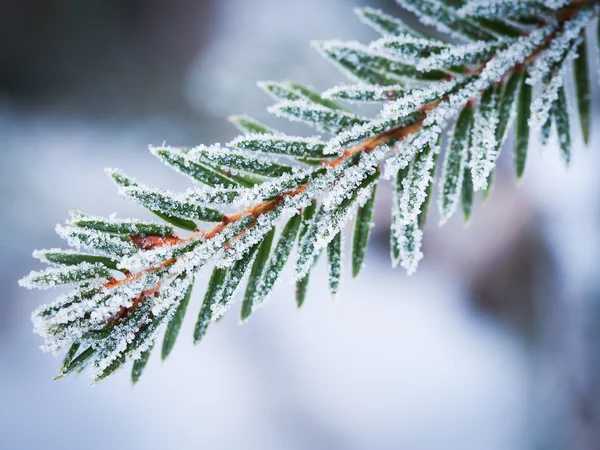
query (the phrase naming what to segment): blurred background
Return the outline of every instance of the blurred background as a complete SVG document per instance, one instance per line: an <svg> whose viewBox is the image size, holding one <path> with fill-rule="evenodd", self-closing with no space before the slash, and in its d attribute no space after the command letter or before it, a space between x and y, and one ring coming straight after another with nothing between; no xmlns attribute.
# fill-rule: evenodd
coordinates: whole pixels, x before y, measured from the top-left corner
<svg viewBox="0 0 600 450"><path fill-rule="evenodd" d="M381 189L366 268L356 281L346 276L335 302L328 296L324 266L315 269L305 306L297 312L288 270L265 308L257 312L245 326L238 327L237 308L215 325L199 347L191 344L192 325L202 297L208 271L200 276L182 333L168 363L161 364L156 351L140 383L131 389L127 370L90 389L86 376L51 382L61 360L37 350L42 341L31 333L30 313L37 305L52 300L56 292L29 292L18 288L16 280L39 266L31 257L32 249L63 246L53 230L71 208L98 214L147 217L144 211L120 198L102 168L116 167L162 188L185 189L187 180L164 167L147 152L147 144L187 145L228 141L237 134L225 118L231 113L247 113L286 131L292 128L265 113L270 101L255 85L256 80L291 79L326 90L344 78L308 46L310 39L373 39L377 36L354 16L352 8L366 3L412 20L389 0L211 0L44 0L0 0L0 208L2 212L0 248L0 448L5 449L193 449L468 449L503 450L600 448L600 282L599 275L600 207L598 91L594 85L595 122L589 147L577 146L570 169L564 170L554 138L547 148L532 144L525 182L516 189L511 172L511 157L505 153L493 193L486 205L477 202L472 222L466 230L458 216L440 230L436 211L432 210L425 236L425 259L414 277L389 267L389 187Z"/></svg>

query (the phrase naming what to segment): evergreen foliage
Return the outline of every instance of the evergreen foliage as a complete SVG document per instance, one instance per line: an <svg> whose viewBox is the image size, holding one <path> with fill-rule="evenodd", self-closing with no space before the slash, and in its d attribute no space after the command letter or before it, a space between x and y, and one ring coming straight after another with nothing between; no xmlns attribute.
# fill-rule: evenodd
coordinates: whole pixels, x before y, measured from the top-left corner
<svg viewBox="0 0 600 450"><path fill-rule="evenodd" d="M56 231L74 250L38 250L33 255L52 267L29 275L19 282L29 289L71 285L71 290L33 312L34 331L45 338L44 351L67 351L58 377L86 369L94 383L105 378L133 360L132 380L137 383L157 339L163 334L162 359L171 353L187 310L196 271L215 264L194 329L194 342L200 342L210 326L228 310L246 278L240 318L246 321L267 298L288 259L295 259L296 300L299 307L305 300L310 273L322 251L326 250L331 294L337 294L342 270L343 229L355 217L351 259L353 277L359 273L367 252L377 185L382 179L394 182L391 239L391 259L412 274L423 256L421 248L424 224L433 193L438 192L441 223L447 222L460 206L466 221L471 215L475 191L488 197L497 160L503 147L512 148L516 179L525 174L531 132L540 132L545 142L554 123L564 162L570 163L573 129L579 129L586 143L590 132L590 65L586 32L600 11L597 1L589 0L397 0L427 26L432 36L410 29L403 21L371 8L357 9L358 18L382 35L370 44L335 41L313 43L320 53L353 81L321 92L292 82L265 82L258 85L277 102L268 110L279 117L304 123L323 134L306 137L285 135L247 116L232 116L230 120L243 134L226 145L199 146L191 148L151 147L150 151L166 165L187 176L196 184L180 194L139 183L117 170L107 170L122 195L155 213L163 222L98 217L75 213ZM367 102L381 104L380 113L368 118L356 114L348 106ZM571 95L563 81L573 72L575 89ZM570 112L566 102L570 94L578 106ZM504 145L514 121L514 142ZM446 147L444 157L438 158L441 146Z"/></svg>

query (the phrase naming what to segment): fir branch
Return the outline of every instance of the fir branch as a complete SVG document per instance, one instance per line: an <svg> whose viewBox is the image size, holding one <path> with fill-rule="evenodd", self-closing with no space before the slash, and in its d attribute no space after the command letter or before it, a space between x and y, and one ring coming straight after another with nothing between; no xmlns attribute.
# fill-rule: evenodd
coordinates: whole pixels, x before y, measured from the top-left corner
<svg viewBox="0 0 600 450"><path fill-rule="evenodd" d="M44 349L68 351L58 377L86 368L94 381L102 380L133 359L132 381L137 383L156 340L164 332L162 359L171 353L187 309L196 271L215 264L195 328L194 342L200 341L210 325L229 309L246 273L248 277L240 317L246 320L266 300L296 245L296 300L299 307L304 303L309 275L320 254L326 249L331 293L337 294L342 270L343 227L356 216L352 255L352 273L355 277L363 265L368 246L378 179L394 179L395 187L390 245L393 265L399 263L412 275L422 257L423 228L431 201L442 135L454 122L439 187L442 222L446 222L461 203L465 221L471 217L475 189L488 195L495 165L514 115L516 119L515 166L517 179L524 174L531 126L546 135L552 122L556 123L563 159L571 159L571 138L563 79L574 62L578 108L584 140L588 138L590 107L589 69L582 35L599 9L596 1L517 2L513 0L398 0L401 5L418 16L422 22L451 37L444 41L412 31L401 21L371 8L357 10L359 18L384 36L369 45L336 41L314 43L322 54L360 84L336 86L322 93L293 82L265 82L258 85L279 102L269 110L278 116L308 124L332 135L326 138L288 136L244 115L229 118L244 134L227 144L187 148L151 147L151 152L167 165L200 185L178 194L141 184L118 171L108 171L121 193L171 224L76 215L56 231L78 250L39 250L34 256L55 266L31 274L20 281L24 287L47 288L70 283L74 289L34 312L34 330L45 339ZM358 116L337 101L382 103L380 114L371 119ZM187 237L178 236L174 228L191 231ZM195 222L217 222L204 230ZM278 223L286 223L278 237L275 228Z"/></svg>

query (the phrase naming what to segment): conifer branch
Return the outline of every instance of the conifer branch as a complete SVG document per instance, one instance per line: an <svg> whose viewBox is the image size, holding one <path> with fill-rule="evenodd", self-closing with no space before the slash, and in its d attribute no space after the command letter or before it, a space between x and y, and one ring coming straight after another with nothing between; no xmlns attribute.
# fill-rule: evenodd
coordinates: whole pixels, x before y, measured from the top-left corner
<svg viewBox="0 0 600 450"><path fill-rule="evenodd" d="M58 378L86 368L93 381L102 380L133 359L132 381L138 382L156 339L163 333L162 359L171 353L187 310L196 271L211 263L215 265L194 330L194 343L201 340L210 325L228 310L247 276L241 311L242 322L264 303L296 246L296 300L299 307L304 301L310 272L321 252L326 249L331 294L337 294L342 268L342 232L349 219L356 218L352 252L352 275L358 276L367 251L377 184L381 178L395 182L390 246L393 266L400 263L411 275L422 258L421 244L439 159L441 168L438 202L442 224L461 206L466 221L471 217L474 191L489 195L495 166L515 116L514 162L517 179L525 173L530 129L540 131L546 140L554 122L565 162L571 161L571 137L563 78L573 69L582 135L587 143L590 123L590 90L585 31L599 11L598 2L590 0L540 2L533 0L397 0L424 23L449 36L449 40L436 39L411 30L402 21L370 8L356 10L360 18L383 36L369 45L336 41L314 43L316 49L359 84L337 86L322 93L292 82L265 82L258 85L278 102L268 110L278 116L305 123L332 136L328 138L287 136L245 115L229 118L244 134L227 144L189 148L151 147L151 152L170 167L199 183L180 195L143 184L117 170L107 170L122 195L152 211L168 224L127 219L105 218L76 213L56 232L77 250L38 250L33 255L54 267L29 275L19 282L27 288L45 288L71 284L72 290L33 312L34 330L45 338L45 351L67 350ZM337 101L382 103L381 111L375 118L363 118ZM438 158L444 132L449 138L444 158ZM276 240L275 225L286 222ZM192 232L183 237L175 233L175 228ZM213 222L211 227L201 228L197 222Z"/></svg>

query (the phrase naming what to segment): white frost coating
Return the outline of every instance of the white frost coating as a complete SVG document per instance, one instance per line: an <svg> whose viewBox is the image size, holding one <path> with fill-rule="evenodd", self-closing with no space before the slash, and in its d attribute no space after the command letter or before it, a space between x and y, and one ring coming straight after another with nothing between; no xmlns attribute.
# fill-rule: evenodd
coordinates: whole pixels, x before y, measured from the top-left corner
<svg viewBox="0 0 600 450"><path fill-rule="evenodd" d="M500 81L509 70L516 65L521 63L545 41L557 25L553 23L533 31L529 35L519 38L487 63L479 75L456 92L449 95L447 100L439 105L427 115L422 129L411 137L409 141L403 144L405 153L407 148L421 148L422 141L429 142L434 134L438 133L441 128L458 113L471 98L476 98L480 92ZM422 171L423 167L431 167L430 158L425 158L418 166L419 170L412 168L413 176L407 176L403 181L403 188L398 208L399 221L397 220L398 231L396 231L398 240L407 235L402 251L405 255L401 257L403 267L412 274L422 256L420 249L422 234L416 223L429 178L429 174ZM405 156L395 155L387 160L383 178L391 178L411 160ZM428 139L419 138L420 135L429 135ZM414 192L408 194L409 189Z"/></svg>
<svg viewBox="0 0 600 450"><path fill-rule="evenodd" d="M325 190L330 188L332 185L345 170L342 164L332 168L312 180L310 184L301 192L293 196L285 197L282 205L281 216L287 218L299 213L299 210L310 205L311 201L320 196ZM345 223L351 215L351 213L348 217L336 215L330 225L336 226L333 222L341 220ZM267 232L272 227L271 218L267 218L264 227ZM358 202L364 202L369 197L363 198L365 189L359 192ZM248 246L239 247L236 258L239 259L240 255ZM313 247L311 252L320 250ZM305 269L308 271L310 266ZM332 215L332 212L327 213ZM328 245L325 242L324 246Z"/></svg>
<svg viewBox="0 0 600 450"><path fill-rule="evenodd" d="M118 313L121 307L129 307L133 304L133 300L145 291L155 287L160 280L160 274L155 272L147 274L129 282L120 284L114 287L103 287L98 294L88 299L85 299L75 304L63 308L47 322L53 325L72 323L76 326L86 323L91 326L101 324Z"/></svg>
<svg viewBox="0 0 600 450"><path fill-rule="evenodd" d="M198 185L187 189L184 193L175 196L181 201L194 203L204 205L211 206L230 205L235 203L245 189L246 188L229 188L214 188L204 185Z"/></svg>
<svg viewBox="0 0 600 450"><path fill-rule="evenodd" d="M434 51L438 52L451 45L440 41L436 42L429 39L418 37L408 34L404 34L396 36L380 39L371 43L369 47L377 51L387 52L392 56L406 62L415 63L423 54L423 52L430 52Z"/></svg>
<svg viewBox="0 0 600 450"><path fill-rule="evenodd" d="M557 24L553 23L533 31L527 36L519 38L487 63L478 77L456 92L448 96L448 100L439 105L427 115L423 125L437 124L442 126L458 114L463 107L471 98L475 98L483 91L492 85L499 82L512 67L523 62L527 57L537 49L556 28Z"/></svg>
<svg viewBox="0 0 600 450"><path fill-rule="evenodd" d="M177 257L177 255L192 251L195 248L205 242L205 238L200 235L195 235L189 239L177 244L158 247L148 250L143 251L120 260L118 266L122 269L128 270L135 273L160 265L164 261Z"/></svg>
<svg viewBox="0 0 600 450"><path fill-rule="evenodd" d="M177 309L175 304L157 317L150 316L147 305L143 304L136 316L118 324L107 339L102 340L101 344L96 346L96 351L87 366L87 375L95 382L99 381L107 371L115 370L110 366L114 363L120 363L121 368L126 361L137 359L152 346L157 337L164 332L165 327Z"/></svg>
<svg viewBox="0 0 600 450"><path fill-rule="evenodd" d="M330 41L312 41L311 44L324 58L335 63L338 68L349 78L361 83L363 81L351 71L339 63L339 59L345 59L351 61L355 65L359 65L359 58L352 52L357 52L384 58L390 58L387 54L370 48L360 42L354 41L328 40Z"/></svg>
<svg viewBox="0 0 600 450"><path fill-rule="evenodd" d="M345 245L344 233L340 231L339 253L334 252L330 253L330 245L327 249L328 257L328 280L331 294L334 300L338 294L339 284L343 274L344 247Z"/></svg>
<svg viewBox="0 0 600 450"><path fill-rule="evenodd" d="M469 149L469 135L467 131L460 142L456 140L456 132L452 132L452 136L445 154L442 176L439 185L439 191L438 202L440 218L440 226L446 223L455 213L460 202L461 192L464 180L464 169L468 159Z"/></svg>
<svg viewBox="0 0 600 450"><path fill-rule="evenodd" d="M429 49L439 49L449 47L452 45L446 42L408 34L401 34L394 36L388 36L374 41L370 44L370 48L377 50L385 51L396 50L396 46L400 47L406 44L412 44L412 45ZM404 56L406 55L402 54L400 55Z"/></svg>
<svg viewBox="0 0 600 450"><path fill-rule="evenodd" d="M421 249L423 233L419 227L416 219L408 223L403 223L397 237L400 244L400 264L406 271L409 276L414 274L416 271L419 263L423 257Z"/></svg>
<svg viewBox="0 0 600 450"><path fill-rule="evenodd" d="M96 222L105 226L111 227L115 230L115 234L144 234L144 227L157 230L166 235L172 233L172 227L159 222L126 218L117 218L114 213L107 217L88 215L83 216L79 215L72 216L68 224L80 227L87 228L89 223Z"/></svg>
<svg viewBox="0 0 600 450"><path fill-rule="evenodd" d="M52 267L42 271L33 271L25 277L19 280L19 285L28 289L48 289L64 285L80 283L85 281L99 279L105 280L110 276L110 271L103 264L83 262L73 266L61 267Z"/></svg>
<svg viewBox="0 0 600 450"><path fill-rule="evenodd" d="M423 234L418 225L418 218L411 221L406 221L401 210L403 188L400 182L400 188L395 189L392 206L392 216L391 231L392 237L391 244L397 252L397 259L392 251L393 258L392 263L395 268L399 261L402 267L406 270L408 275L412 275L416 271L418 264L423 256L421 249L422 236Z"/></svg>
<svg viewBox="0 0 600 450"><path fill-rule="evenodd" d="M471 141L469 167L471 171L474 191L479 191L487 188L488 178L495 165L500 146L496 138L496 130L499 119L499 110L497 106L499 98L499 94L495 94L489 106L483 110L481 108L476 110L471 131Z"/></svg>
<svg viewBox="0 0 600 450"><path fill-rule="evenodd" d="M367 102L378 103L384 101L393 100L407 89L402 85L371 85L363 83L351 85L342 85L331 88L323 92L322 97L326 99L341 99L353 103L363 103Z"/></svg>
<svg viewBox="0 0 600 450"><path fill-rule="evenodd" d="M125 255L130 255L138 251L131 241L124 240L118 237L100 231L77 227L69 225L65 226L58 224L56 227L56 232L61 238L66 240L69 245L78 249L85 248L106 256Z"/></svg>
<svg viewBox="0 0 600 450"><path fill-rule="evenodd" d="M165 151L182 157L187 160L201 164L206 163L218 165L229 169L234 175L245 170L250 172L254 169L268 167L275 162L269 158L257 156L256 152L248 151L240 149L232 149L224 147L217 143L210 146L200 145L187 150L170 147L150 147L151 152L156 155L161 151ZM247 137L254 135L246 135Z"/></svg>
<svg viewBox="0 0 600 450"><path fill-rule="evenodd" d="M294 90L289 86L282 82L272 81L259 81L256 85L271 97L276 100L297 100L305 97L300 93Z"/></svg>
<svg viewBox="0 0 600 450"><path fill-rule="evenodd" d="M547 49L540 54L530 66L528 70L529 76L526 82L533 86L541 84L547 81L551 74L561 62L572 48L580 37L580 33L590 22L594 16L593 12L589 10L583 10L571 20L565 22L563 30L552 40Z"/></svg>
<svg viewBox="0 0 600 450"><path fill-rule="evenodd" d="M67 295L60 297L52 304L40 308L33 314L34 331L47 339L42 350L54 352L67 347L74 342L81 342L83 348L93 346L96 351L87 364L89 374L93 380L97 378L118 358L134 359L147 349L162 330L165 320L171 317L191 282L191 277L177 278L168 274L164 278L164 271L160 273L149 273L137 279L109 288L94 283L83 286ZM161 286L161 294L156 300L150 294L127 319L116 324L107 336L100 339L88 337L90 332L105 329L106 320L116 315L123 307L128 308L132 306L132 301L141 294L156 286L160 280ZM139 332L140 327L147 325L145 331ZM92 295L82 295L88 290ZM131 346L135 339L135 347ZM153 316L148 315L152 310Z"/></svg>
<svg viewBox="0 0 600 450"><path fill-rule="evenodd" d="M127 350L135 340L141 340L137 335L140 328L160 319L150 316L147 305L143 305L135 312L137 316L128 318L128 320L116 324L108 337L96 343L94 354L88 363L86 373L95 383L103 374L119 357L123 356L127 359Z"/></svg>
<svg viewBox="0 0 600 450"><path fill-rule="evenodd" d="M182 193L177 193L152 187L141 183L139 183L134 186L119 187L119 194L135 202L157 211L173 214L173 208L183 205L187 205L189 209L200 211L204 208L214 205L232 204L239 198L244 188L235 189L219 188L214 188L203 185L199 185L188 189ZM162 204L150 201L152 197L160 198L163 200ZM178 210L177 214L185 217L189 216L189 210L186 214ZM170 205L170 208L164 207Z"/></svg>
<svg viewBox="0 0 600 450"><path fill-rule="evenodd" d="M491 18L524 17L528 17L540 15L544 15L547 10L557 10L569 4L573 0L545 0L542 2L539 0L470 0L457 11L462 16L474 16Z"/></svg>
<svg viewBox="0 0 600 450"><path fill-rule="evenodd" d="M408 137L406 141L397 145L398 150L389 158L386 160L383 172L383 178L388 180L394 178L399 170L406 167L413 159L416 153L421 150L427 145L436 145L436 141L441 131L440 127L434 126L430 126L424 128Z"/></svg>
<svg viewBox="0 0 600 450"><path fill-rule="evenodd" d="M329 190L322 201L322 206L325 211L329 211L338 207L343 200L351 197L354 191L367 176L372 175L375 171L379 162L387 155L390 150L388 145L381 145L371 152L365 152L361 153L359 162L345 170L340 178Z"/></svg>
<svg viewBox="0 0 600 450"><path fill-rule="evenodd" d="M341 154L346 146L351 143L370 137L396 126L402 125L404 122L409 123L416 121L418 117L412 116L420 114L417 110L427 104L444 96L456 88L456 87L465 83L464 81L443 81L445 82L433 83L427 87L419 89L413 89L409 91L399 99L385 105L378 117L364 124L356 125L343 131L329 141L326 146L325 151L326 154Z"/></svg>
<svg viewBox="0 0 600 450"><path fill-rule="evenodd" d="M171 266L170 273L178 275L185 272L190 273L194 272L214 258L218 255L222 255L224 247L237 235L246 229L253 221L252 215L246 215L234 223L228 225L219 233L210 239L202 240L189 251L178 257L177 261Z"/></svg>
<svg viewBox="0 0 600 450"><path fill-rule="evenodd" d="M217 267L230 267L234 262L243 258L250 248L262 241L269 232L276 224L281 217L290 217L300 211L296 208L286 208L285 205L281 205L273 210L263 214L256 219L255 224L240 236L236 237L228 244L228 248L224 250L222 257L215 263Z"/></svg>
<svg viewBox="0 0 600 450"><path fill-rule="evenodd" d="M354 142L367 138L385 130L387 126L390 127L393 125L378 118L367 123L353 126L341 132L335 136L328 142L324 152L327 155L342 155L346 146Z"/></svg>
<svg viewBox="0 0 600 450"><path fill-rule="evenodd" d="M390 84L402 81L413 81L417 72L412 66L408 65L408 61L396 57L389 52L376 49L355 41L329 40L331 41L313 41L312 44L328 61L332 61L342 72L351 79L360 82L366 81L371 84ZM365 70L369 72L359 76L347 67L348 63L353 68Z"/></svg>
<svg viewBox="0 0 600 450"><path fill-rule="evenodd" d="M336 109L335 110L316 103L303 99L294 101L283 101L272 106L267 109L267 111L279 117L285 118L291 121L302 122L314 126L319 130L326 131L335 131L346 127L354 123L365 121L352 113Z"/></svg>
<svg viewBox="0 0 600 450"><path fill-rule="evenodd" d="M158 316L173 306L177 307L185 295L193 280L193 276L186 276L182 277L171 277L162 281L161 284L161 294L154 300L151 311L153 315Z"/></svg>
<svg viewBox="0 0 600 450"><path fill-rule="evenodd" d="M233 204L237 206L252 205L262 202L261 201L275 197L281 194L295 189L304 184L327 169L319 168L310 168L308 169L301 169L293 174L285 174L276 179L267 181L248 189L241 191L239 196Z"/></svg>
<svg viewBox="0 0 600 450"><path fill-rule="evenodd" d="M242 154L250 158L255 158L251 151L257 152L305 157L314 157L319 155L324 145L319 136L311 137L302 137L286 135L254 134L247 134L236 138L226 145L244 152ZM329 112L331 109L323 107ZM298 102L290 102L295 104ZM277 105L287 104L281 103Z"/></svg>
<svg viewBox="0 0 600 450"><path fill-rule="evenodd" d="M366 186L361 188L357 191L356 198L345 208L339 208L333 211L323 211L315 220L312 227L316 231L307 242L306 247L307 252L298 259L295 269L294 281L300 280L305 277L311 268L316 257L331 241L335 236L355 214L356 209L366 203L373 193L373 189L377 182L375 181Z"/></svg>
<svg viewBox="0 0 600 450"><path fill-rule="evenodd" d="M53 317L66 305L80 301L84 297L86 293L91 296L98 292L106 284L106 280L97 279L95 280L91 280L76 287L68 293L60 295L52 302L38 307L32 314L32 318L34 325L39 322L39 323L46 322L49 318Z"/></svg>
<svg viewBox="0 0 600 450"><path fill-rule="evenodd" d="M186 198L180 194L176 194L166 190L148 187L139 184L134 186L120 187L118 192L123 196L142 205L151 210L178 217L201 220L213 221L219 221L221 217L219 213L197 202L191 202ZM214 217L210 220L207 220L207 217Z"/></svg>
<svg viewBox="0 0 600 450"><path fill-rule="evenodd" d="M452 29L447 25L448 21L454 22L458 15L454 18L455 13L453 9L448 8L442 1L436 0L396 0L402 7L416 15L421 23L433 27L441 33L446 34L459 39L469 39L464 35ZM427 10L428 14L424 14L421 9Z"/></svg>
<svg viewBox="0 0 600 450"><path fill-rule="evenodd" d="M255 255L246 253L244 258L247 258L246 263L239 266L235 265L231 267L223 283L220 297L218 297L219 301L215 302L211 305L212 316L210 320L215 321L224 315L234 302L236 294L240 289L242 277L243 278L247 268L254 260Z"/></svg>
<svg viewBox="0 0 600 450"><path fill-rule="evenodd" d="M572 61L577 57L577 48L581 39L577 39L572 46L558 70L537 97L531 102L531 114L528 123L531 128L535 131L540 131L543 125L548 118L552 105L558 97L558 91L563 85L564 77L571 66Z"/></svg>
<svg viewBox="0 0 600 450"><path fill-rule="evenodd" d="M458 86L461 81L454 80L432 83L425 87L411 90L400 98L392 102L385 104L380 116L383 120L388 121L397 120L422 107L445 96Z"/></svg>
<svg viewBox="0 0 600 450"><path fill-rule="evenodd" d="M402 219L405 223L416 221L421 211L421 208L427 196L427 188L431 180L431 169L433 168L435 155L439 152L439 148L436 143L437 135L434 141L429 141L424 149L417 152L407 175L402 181L403 190L400 200L400 211Z"/></svg>
<svg viewBox="0 0 600 450"><path fill-rule="evenodd" d="M416 66L418 70L424 71L428 71L467 64L470 64L479 61L480 59L492 56L500 49L506 47L508 41L500 42L476 42L462 45L458 45L445 48L437 54L424 58L418 60Z"/></svg>
<svg viewBox="0 0 600 450"><path fill-rule="evenodd" d="M61 265L48 260L46 257L47 254L52 253L58 253L68 255L77 255L82 253L70 249L52 248L50 249L41 249L32 251L32 256L37 259L41 262L55 266Z"/></svg>
<svg viewBox="0 0 600 450"><path fill-rule="evenodd" d="M123 307L127 308L131 307L134 299L146 290L154 287L160 278L157 274L149 274L131 282L121 284L113 288L99 287L99 292L90 296L79 296L77 291L59 299L52 306L57 309L51 314L46 316L39 314L33 316L34 332L45 338L45 343L42 349L46 351L56 351L82 338L87 332L105 324L106 320L116 315ZM88 287L82 287L80 293Z"/></svg>
<svg viewBox="0 0 600 450"><path fill-rule="evenodd" d="M378 9L367 7L362 8L354 8L355 13L363 23L369 26L382 35L388 35L391 33L384 28L377 22L368 17L369 15L378 17L380 21L383 21L394 25L395 30L390 34L405 33L410 33L414 35L418 34L396 17L390 16Z"/></svg>

